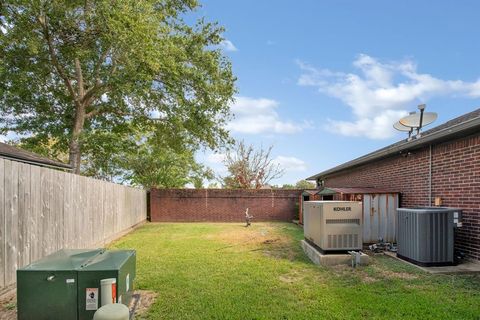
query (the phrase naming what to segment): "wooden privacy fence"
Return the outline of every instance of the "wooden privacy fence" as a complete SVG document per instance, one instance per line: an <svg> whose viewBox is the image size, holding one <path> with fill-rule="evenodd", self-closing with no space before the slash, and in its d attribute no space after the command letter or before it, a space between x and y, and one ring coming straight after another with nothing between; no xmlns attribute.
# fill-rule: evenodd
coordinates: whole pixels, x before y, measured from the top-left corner
<svg viewBox="0 0 480 320"><path fill-rule="evenodd" d="M146 220L146 191L46 168L0 158L0 290L15 283L16 269L63 248L85 248L103 245L134 225Z"/></svg>

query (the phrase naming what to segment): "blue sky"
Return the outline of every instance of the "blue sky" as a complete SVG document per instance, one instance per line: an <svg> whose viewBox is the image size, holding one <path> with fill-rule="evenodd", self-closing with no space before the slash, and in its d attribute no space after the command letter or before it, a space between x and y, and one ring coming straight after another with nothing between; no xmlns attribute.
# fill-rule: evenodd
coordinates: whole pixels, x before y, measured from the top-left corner
<svg viewBox="0 0 480 320"><path fill-rule="evenodd" d="M427 111L439 113L439 117L433 126L480 107L480 18L480 1L254 1L250 0L234 1L204 0L201 8L194 14L210 21L217 21L226 28L223 50L231 59L238 86L237 102L231 107L237 118L229 125L233 137L258 146L274 146L272 156L286 168L286 174L272 184L294 183L299 180L405 138L406 134L394 131L391 124L410 111L416 111L418 103L427 103ZM197 158L221 174L223 166L219 162L223 156L206 152Z"/></svg>

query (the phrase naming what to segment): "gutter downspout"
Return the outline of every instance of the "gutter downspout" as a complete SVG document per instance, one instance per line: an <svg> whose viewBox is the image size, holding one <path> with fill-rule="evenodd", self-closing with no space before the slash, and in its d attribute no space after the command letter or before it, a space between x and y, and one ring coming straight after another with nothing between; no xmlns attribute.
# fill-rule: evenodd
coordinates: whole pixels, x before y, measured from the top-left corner
<svg viewBox="0 0 480 320"><path fill-rule="evenodd" d="M428 206L432 206L432 144L430 144L429 147L429 193Z"/></svg>

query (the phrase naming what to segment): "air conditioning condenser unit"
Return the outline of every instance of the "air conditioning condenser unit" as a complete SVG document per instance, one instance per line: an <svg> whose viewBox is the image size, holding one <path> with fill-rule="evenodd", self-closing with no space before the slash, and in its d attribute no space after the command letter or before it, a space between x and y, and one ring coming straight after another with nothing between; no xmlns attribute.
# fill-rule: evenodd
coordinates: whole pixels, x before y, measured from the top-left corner
<svg viewBox="0 0 480 320"><path fill-rule="evenodd" d="M454 258L454 228L462 226L462 210L457 208L439 207L418 207L414 208L397 208L398 218L397 230L398 238L398 247L397 256L403 259L422 266L433 266L452 265L455 263Z"/></svg>

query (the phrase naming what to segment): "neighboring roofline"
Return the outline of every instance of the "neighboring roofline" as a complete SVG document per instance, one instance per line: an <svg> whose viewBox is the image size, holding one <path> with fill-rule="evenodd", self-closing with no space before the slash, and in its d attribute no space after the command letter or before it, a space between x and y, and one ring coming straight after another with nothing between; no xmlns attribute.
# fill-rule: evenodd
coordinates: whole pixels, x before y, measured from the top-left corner
<svg viewBox="0 0 480 320"><path fill-rule="evenodd" d="M476 117L465 121L458 124L452 125L429 134L426 132L419 139L415 139L401 143L396 143L350 161L307 178L305 180L316 180L319 178L348 169L397 154L401 153L404 151L417 149L430 144L455 138L478 132L480 128L480 117Z"/></svg>
<svg viewBox="0 0 480 320"><path fill-rule="evenodd" d="M377 188L367 187L324 187L322 191L318 194L322 194L323 191L324 193L323 194L332 194L328 192L333 192L333 194L387 194L398 194L399 192L397 191Z"/></svg>
<svg viewBox="0 0 480 320"><path fill-rule="evenodd" d="M318 194L323 196L324 195L333 195L339 193L327 187L326 186L323 190L318 193Z"/></svg>
<svg viewBox="0 0 480 320"><path fill-rule="evenodd" d="M5 160L10 160L24 163L48 168L59 169L70 171L73 169L70 165L61 163L57 164L43 163L43 162L27 160L9 155L5 155L0 153L0 158L7 159Z"/></svg>
<svg viewBox="0 0 480 320"><path fill-rule="evenodd" d="M311 195L315 195L319 193L322 190L318 189L305 189L302 191L302 195L307 194Z"/></svg>
<svg viewBox="0 0 480 320"><path fill-rule="evenodd" d="M44 161L46 162L38 161L28 160L21 157L16 157L10 154L0 153L0 158L30 164L49 168L62 169L70 171L72 170L72 167L68 164L66 164L58 162L52 160Z"/></svg>

